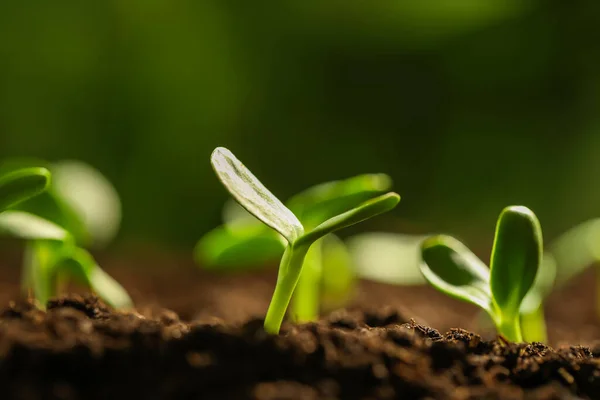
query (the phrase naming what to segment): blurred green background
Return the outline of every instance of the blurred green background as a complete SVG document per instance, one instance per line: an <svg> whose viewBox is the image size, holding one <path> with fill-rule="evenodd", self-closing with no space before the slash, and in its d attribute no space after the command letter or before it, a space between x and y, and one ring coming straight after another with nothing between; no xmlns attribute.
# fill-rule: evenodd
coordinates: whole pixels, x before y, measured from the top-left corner
<svg viewBox="0 0 600 400"><path fill-rule="evenodd" d="M370 172L385 172L391 175L403 200L394 212L360 227L410 232L444 231L462 237L471 245L490 244L496 217L505 205L520 203L537 212L548 238L585 219L600 216L600 190L596 184L600 173L600 50L600 2L535 1L531 0L330 1L250 2L178 0L111 0L102 2L2 2L0 6L0 158L20 156L85 160L108 176L122 196L124 217L120 243L149 242L189 250L199 236L219 223L222 203L228 197L210 169L209 155L216 145L228 147L276 194L284 198L315 183Z"/></svg>

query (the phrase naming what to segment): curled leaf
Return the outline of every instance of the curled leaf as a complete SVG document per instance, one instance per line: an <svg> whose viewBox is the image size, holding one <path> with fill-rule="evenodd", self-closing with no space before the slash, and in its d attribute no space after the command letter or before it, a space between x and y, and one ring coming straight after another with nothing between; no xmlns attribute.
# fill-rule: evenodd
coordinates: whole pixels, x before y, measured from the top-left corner
<svg viewBox="0 0 600 400"><path fill-rule="evenodd" d="M489 286L490 273L487 267L481 260L459 241L449 236L439 235L427 239L422 243L421 248L423 263L421 263L421 270L425 279L438 290L455 298L475 304L484 309L493 317L492 301Z"/></svg>
<svg viewBox="0 0 600 400"><path fill-rule="evenodd" d="M12 171L0 177L0 212L37 195L45 191L50 183L50 173L46 168L37 167L33 168L25 168Z"/></svg>

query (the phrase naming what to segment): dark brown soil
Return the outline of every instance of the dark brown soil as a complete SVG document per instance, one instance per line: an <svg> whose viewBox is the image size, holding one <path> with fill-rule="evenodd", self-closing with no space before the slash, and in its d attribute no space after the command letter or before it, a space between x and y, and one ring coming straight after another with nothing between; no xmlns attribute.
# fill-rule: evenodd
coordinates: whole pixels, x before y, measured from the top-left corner
<svg viewBox="0 0 600 400"><path fill-rule="evenodd" d="M261 320L255 319L240 325L231 325L215 319L183 324L173 311L161 310L147 316L133 312L115 312L92 296L83 297L75 295L51 301L47 312L38 311L30 302L13 303L0 314L0 382L3 398L20 399L54 398L59 399L360 399L566 399L578 396L591 399L600 397L600 361L588 347L568 347L555 350L540 344L508 344L501 340L485 341L475 334L456 329L442 336L437 330L413 323L404 323L404 317L393 311L357 312L337 311L317 323L296 326L286 325L279 337L263 333Z"/></svg>
<svg viewBox="0 0 600 400"><path fill-rule="evenodd" d="M474 308L448 298L427 287L402 288L365 282L361 284L351 308L332 312L317 323L294 326L286 323L280 336L267 336L262 330L262 320L275 279L272 271L225 276L202 273L189 262L154 254L139 258L101 261L108 271L128 288L137 304L137 311L115 312L92 296L71 295L51 302L46 313L38 310L28 301L10 301L18 298L18 270L0 267L0 399L427 399L600 399L600 345L594 344L600 333L595 313L593 276L588 274L549 300L547 310L553 348L538 344L508 344L481 328ZM455 327L467 328L482 333L482 337Z"/></svg>

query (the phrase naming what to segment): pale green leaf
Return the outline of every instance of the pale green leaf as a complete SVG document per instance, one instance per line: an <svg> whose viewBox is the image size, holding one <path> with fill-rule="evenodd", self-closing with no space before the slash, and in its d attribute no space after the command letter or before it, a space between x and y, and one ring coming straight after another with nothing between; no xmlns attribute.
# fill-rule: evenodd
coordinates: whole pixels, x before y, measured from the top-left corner
<svg viewBox="0 0 600 400"><path fill-rule="evenodd" d="M227 148L219 147L213 151L211 158L212 165L220 180L234 198L247 210L261 221L281 234L291 244L304 233L304 229L298 218L258 180Z"/></svg>

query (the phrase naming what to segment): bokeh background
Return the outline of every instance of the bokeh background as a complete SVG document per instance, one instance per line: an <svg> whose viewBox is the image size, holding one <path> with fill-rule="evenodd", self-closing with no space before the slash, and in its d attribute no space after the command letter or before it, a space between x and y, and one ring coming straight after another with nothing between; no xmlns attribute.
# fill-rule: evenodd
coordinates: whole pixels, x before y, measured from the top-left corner
<svg viewBox="0 0 600 400"><path fill-rule="evenodd" d="M228 146L275 194L284 198L312 184L368 172L390 173L403 201L393 213L369 222L360 228L420 233L442 231L461 237L473 246L489 246L496 217L504 206L518 203L531 207L540 217L547 239L579 222L600 215L600 45L600 3L526 0L332 1L249 2L176 0L111 0L102 2L31 2L5 1L0 3L0 158L30 156L51 160L80 159L98 168L114 183L122 197L124 218L118 243L145 243L188 251L202 234L219 223L221 207L227 196L210 169L209 157L214 146Z"/></svg>

